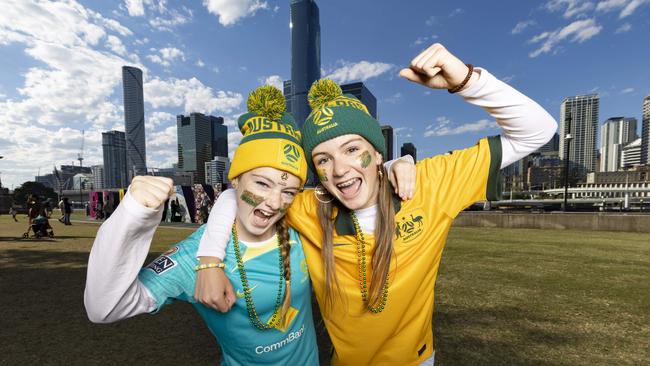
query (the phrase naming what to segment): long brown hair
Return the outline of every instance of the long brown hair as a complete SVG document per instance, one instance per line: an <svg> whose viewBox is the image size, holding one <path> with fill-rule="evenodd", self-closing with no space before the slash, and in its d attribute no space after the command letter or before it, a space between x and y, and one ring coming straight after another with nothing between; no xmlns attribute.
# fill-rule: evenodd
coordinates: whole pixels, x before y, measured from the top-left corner
<svg viewBox="0 0 650 366"><path fill-rule="evenodd" d="M377 170L382 172L378 180L379 187L378 192L378 210L375 225L375 247L372 257L372 275L369 289L368 306L377 307L382 298L383 285L387 279L393 252L393 239L395 223L394 212L394 206L392 200L392 188L385 170L381 164ZM325 271L325 303L328 311L332 309L335 294L340 296L340 287L335 272L335 263L333 251L333 241L334 219L332 215L332 210L335 204L339 209L343 208L339 201L333 200L325 204L319 200L318 209L318 217L323 233L322 240L321 255Z"/></svg>

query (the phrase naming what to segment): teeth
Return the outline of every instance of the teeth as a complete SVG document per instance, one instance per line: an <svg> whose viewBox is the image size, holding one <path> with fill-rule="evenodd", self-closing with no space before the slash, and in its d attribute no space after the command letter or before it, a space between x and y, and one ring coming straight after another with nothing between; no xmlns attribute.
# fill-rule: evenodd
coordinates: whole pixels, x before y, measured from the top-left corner
<svg viewBox="0 0 650 366"><path fill-rule="evenodd" d="M337 184L338 189L339 188L343 188L348 187L354 184L358 178L353 178L345 182Z"/></svg>
<svg viewBox="0 0 650 366"><path fill-rule="evenodd" d="M273 214L260 209L259 210L264 216L269 217L273 216Z"/></svg>

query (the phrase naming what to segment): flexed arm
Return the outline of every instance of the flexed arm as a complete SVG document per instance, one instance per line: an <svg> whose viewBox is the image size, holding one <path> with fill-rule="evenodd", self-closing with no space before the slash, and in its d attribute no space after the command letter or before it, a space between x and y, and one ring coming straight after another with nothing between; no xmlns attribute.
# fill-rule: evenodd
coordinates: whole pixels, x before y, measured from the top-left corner
<svg viewBox="0 0 650 366"><path fill-rule="evenodd" d="M111 217L102 224L95 239L89 258L86 287L84 294L84 302L89 320L98 323L107 323L153 311L157 305L142 283L137 278L148 252L151 241L161 218L162 212L161 205L168 198L173 182L168 178L143 176L135 177L125 197Z"/></svg>
<svg viewBox="0 0 650 366"><path fill-rule="evenodd" d="M471 74L465 85L458 92L467 102L484 108L496 121L502 130L501 139L502 152L501 169L533 152L550 140L557 129L557 124L551 115L538 104L513 88L497 79L486 70L477 68ZM462 61L452 54L442 44L434 44L414 58L408 68L400 70L400 76L414 82L433 89L452 89L462 84L470 70Z"/></svg>

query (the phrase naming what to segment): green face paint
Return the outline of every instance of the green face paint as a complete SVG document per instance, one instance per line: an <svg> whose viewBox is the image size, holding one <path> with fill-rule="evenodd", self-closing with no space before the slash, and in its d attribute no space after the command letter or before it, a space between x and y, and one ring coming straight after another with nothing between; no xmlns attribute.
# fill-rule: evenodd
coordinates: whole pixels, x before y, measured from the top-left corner
<svg viewBox="0 0 650 366"><path fill-rule="evenodd" d="M282 215L286 214L287 211L291 204L292 203L288 203L284 202L286 203L282 203L282 205L279 211Z"/></svg>
<svg viewBox="0 0 650 366"><path fill-rule="evenodd" d="M245 202L253 207L256 207L264 201L264 198L256 195L252 193L247 190L244 190L241 195L240 198Z"/></svg>
<svg viewBox="0 0 650 366"><path fill-rule="evenodd" d="M324 169L317 169L317 173L318 179L322 182L328 182L327 175Z"/></svg>
<svg viewBox="0 0 650 366"><path fill-rule="evenodd" d="M364 169L368 167L372 161L372 158L370 153L366 150L357 158L362 168L364 168Z"/></svg>

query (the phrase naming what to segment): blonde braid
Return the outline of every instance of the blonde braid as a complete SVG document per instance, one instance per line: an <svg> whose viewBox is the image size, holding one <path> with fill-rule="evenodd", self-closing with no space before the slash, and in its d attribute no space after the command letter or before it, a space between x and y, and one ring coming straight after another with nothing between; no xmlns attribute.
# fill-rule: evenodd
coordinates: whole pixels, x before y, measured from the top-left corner
<svg viewBox="0 0 650 366"><path fill-rule="evenodd" d="M282 321L284 321L286 315L291 305L291 276L290 253L291 248L290 245L290 239L288 225L284 217L276 224L277 233L281 244L280 248L283 260L284 267L285 289L285 296L282 308L281 317Z"/></svg>

